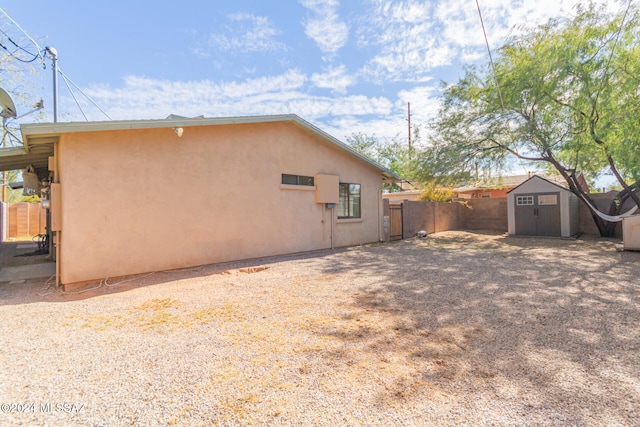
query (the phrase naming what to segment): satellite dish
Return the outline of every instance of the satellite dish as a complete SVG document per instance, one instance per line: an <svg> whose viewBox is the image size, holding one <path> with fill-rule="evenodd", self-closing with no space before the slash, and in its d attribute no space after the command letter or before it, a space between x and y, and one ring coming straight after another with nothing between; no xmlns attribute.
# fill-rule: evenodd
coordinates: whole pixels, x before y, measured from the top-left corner
<svg viewBox="0 0 640 427"><path fill-rule="evenodd" d="M0 88L0 108L1 106L0 116L5 119L12 118L16 118L17 116L16 109L13 101L8 93L4 89Z"/></svg>

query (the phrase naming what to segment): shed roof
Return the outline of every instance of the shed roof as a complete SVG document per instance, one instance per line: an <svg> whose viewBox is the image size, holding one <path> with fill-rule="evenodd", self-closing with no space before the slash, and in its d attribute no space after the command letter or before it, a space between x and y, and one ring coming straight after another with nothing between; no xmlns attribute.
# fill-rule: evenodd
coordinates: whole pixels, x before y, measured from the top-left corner
<svg viewBox="0 0 640 427"><path fill-rule="evenodd" d="M379 170L386 179L399 180L399 176L383 166L354 150L348 145L294 114L280 115L252 116L217 118L185 118L173 115L166 119L87 122L68 122L25 124L21 125L21 130L24 148L0 149L0 170L25 169L30 163L37 169L48 167L48 157L53 155L53 144L59 140L61 134L69 133L145 129L227 125L265 123L274 122L290 122L324 139L353 156Z"/></svg>
<svg viewBox="0 0 640 427"><path fill-rule="evenodd" d="M544 177L537 175L532 175L531 177L517 186L508 191L507 192L507 193L511 193L532 180L536 179L544 181L547 183L557 187L560 189L567 191L571 190L567 187Z"/></svg>
<svg viewBox="0 0 640 427"><path fill-rule="evenodd" d="M454 192L461 193L459 192L477 191L499 189L509 189L517 187L534 176L541 176L539 175L533 175L528 174L524 175L503 176L482 180L480 180L465 186L455 188ZM565 179L558 175L544 175L546 180L562 185Z"/></svg>

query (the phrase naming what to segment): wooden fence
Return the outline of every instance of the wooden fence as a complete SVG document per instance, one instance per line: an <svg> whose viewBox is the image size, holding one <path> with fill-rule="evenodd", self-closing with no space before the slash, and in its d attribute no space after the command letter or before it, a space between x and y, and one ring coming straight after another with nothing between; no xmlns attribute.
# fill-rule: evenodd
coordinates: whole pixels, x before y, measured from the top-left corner
<svg viewBox="0 0 640 427"><path fill-rule="evenodd" d="M418 231L423 230L430 234L436 232L451 230L492 230L504 232L508 231L507 198L493 198L489 199L467 199L464 204L455 202L451 203L403 201L401 213L403 238L414 237ZM598 230L593 220L590 210L584 202L580 202L579 219L579 229L582 234L599 235ZM616 193L596 193L590 195L602 213L607 212ZM622 210L624 212L628 210L634 205L628 200ZM621 228L619 225L616 229L616 236L621 237ZM385 216L390 213L389 207L385 207ZM386 199L383 204L389 204Z"/></svg>
<svg viewBox="0 0 640 427"><path fill-rule="evenodd" d="M39 234L44 234L46 231L46 211L40 203L2 203L2 240L31 238Z"/></svg>

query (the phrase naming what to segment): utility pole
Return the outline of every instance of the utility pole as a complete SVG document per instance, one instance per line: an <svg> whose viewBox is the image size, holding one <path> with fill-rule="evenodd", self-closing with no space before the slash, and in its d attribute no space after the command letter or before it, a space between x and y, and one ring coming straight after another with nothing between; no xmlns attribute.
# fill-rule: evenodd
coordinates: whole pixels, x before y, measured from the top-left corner
<svg viewBox="0 0 640 427"><path fill-rule="evenodd" d="M54 48L49 46L45 48L46 52L50 55L50 59L52 60L53 80L53 122L55 123L57 122L58 98L58 76L57 63L58 59L57 54L57 50Z"/></svg>

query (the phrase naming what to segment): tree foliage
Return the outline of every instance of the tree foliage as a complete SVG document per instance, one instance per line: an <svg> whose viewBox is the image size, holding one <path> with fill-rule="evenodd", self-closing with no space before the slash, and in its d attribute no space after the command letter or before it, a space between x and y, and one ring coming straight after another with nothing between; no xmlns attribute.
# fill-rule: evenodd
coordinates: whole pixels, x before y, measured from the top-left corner
<svg viewBox="0 0 640 427"><path fill-rule="evenodd" d="M450 188L438 186L433 183L428 183L422 187L422 190L418 198L419 201L451 202L455 196L455 192Z"/></svg>
<svg viewBox="0 0 640 427"><path fill-rule="evenodd" d="M469 68L458 82L445 88L441 108L433 127L433 138L421 161L422 180L463 180L473 175L477 169L500 169L515 159L542 164L548 169L556 169L566 180L571 190L588 202L590 196L582 191L578 182L579 171L592 180L608 169L623 187L620 198L631 198L639 207L638 182L640 178L640 135L638 127L640 112L640 24L637 7L629 3L622 12L614 15L595 5L577 6L575 17L565 20L553 20L537 28L524 29L522 35L512 38L499 50L494 64L495 74L489 64L483 68ZM613 228L594 214L594 219L603 235L609 234ZM618 214L621 203L613 204L609 214Z"/></svg>
<svg viewBox="0 0 640 427"><path fill-rule="evenodd" d="M359 133L355 133L350 137L346 138L348 144L356 151L364 155L395 173L404 180L410 182L415 179L417 165L415 153L416 149L409 150L408 145L397 138L393 138L390 140L380 140L374 136ZM401 191L400 186L394 185L387 188L390 191ZM416 143L419 143L419 133L416 131L413 138L417 138Z"/></svg>
<svg viewBox="0 0 640 427"><path fill-rule="evenodd" d="M18 28L3 15L0 15L1 42L0 57L0 87L9 93L18 110L18 115L34 108L34 102L42 98L35 94L35 78L40 72L43 65L42 54L29 38L24 35ZM22 146L22 141L17 137L20 133L17 121L8 117L5 122L6 128L2 129L2 142L1 147ZM3 193L7 202L39 202L39 197L24 197L21 190L13 190L7 186ZM8 184L20 180L20 175L15 171L7 171L2 174Z"/></svg>

